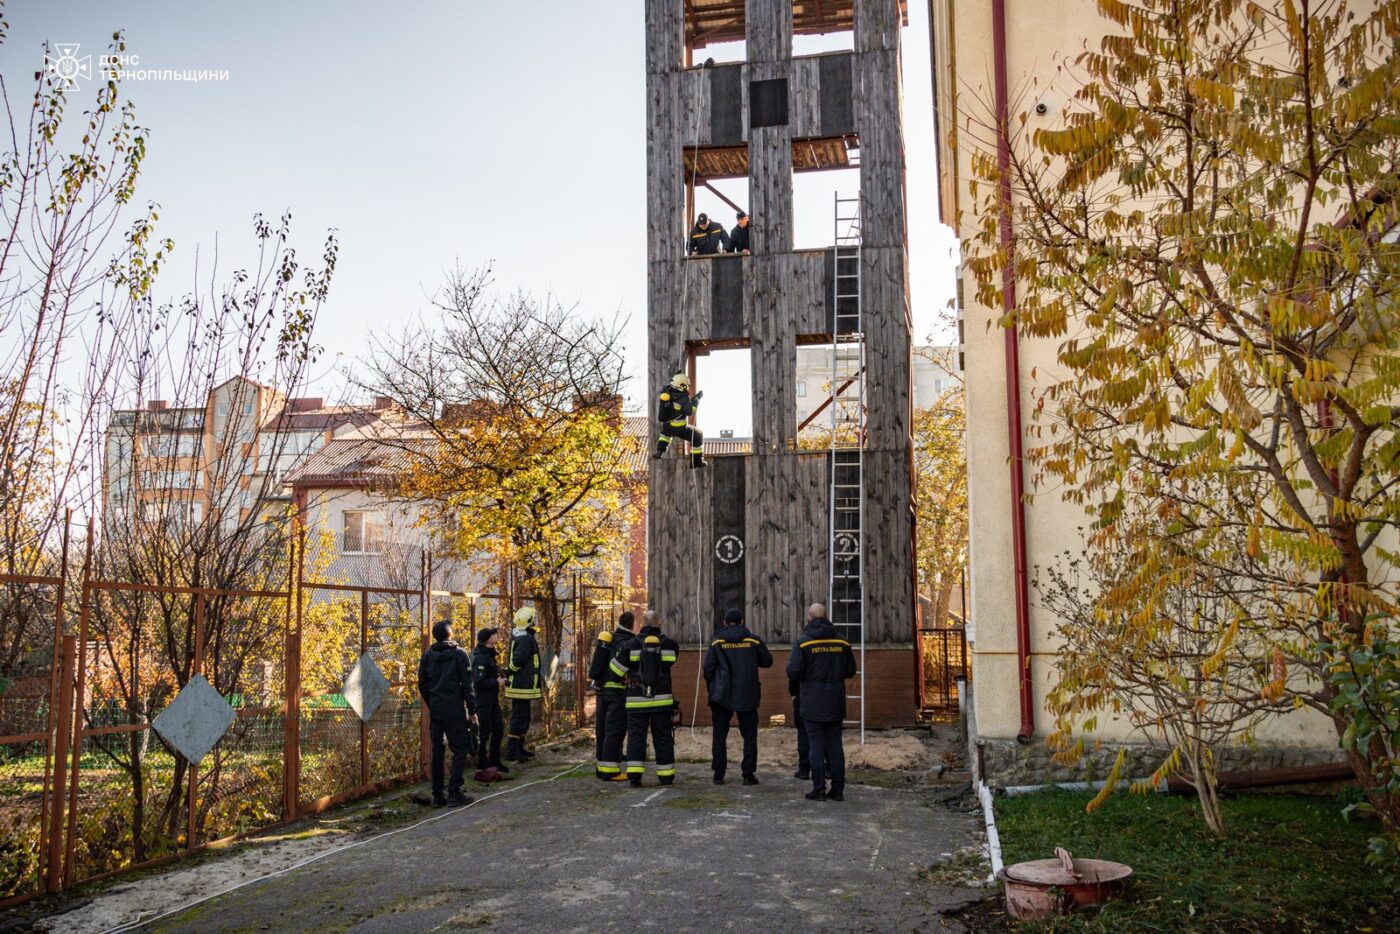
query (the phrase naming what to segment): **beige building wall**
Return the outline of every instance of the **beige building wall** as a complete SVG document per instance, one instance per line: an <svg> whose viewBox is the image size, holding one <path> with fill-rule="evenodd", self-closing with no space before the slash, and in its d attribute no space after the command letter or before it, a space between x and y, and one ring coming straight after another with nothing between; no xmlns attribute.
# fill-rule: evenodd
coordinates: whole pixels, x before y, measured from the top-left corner
<svg viewBox="0 0 1400 934"><path fill-rule="evenodd" d="M979 739L1013 741L1020 727L1013 536L1004 333L996 323L1002 311L977 304L973 279L964 270L961 282L967 413L970 527L970 638L973 661L973 718ZM993 0L931 0L942 218L965 240L977 226L969 184L971 159L978 146L995 147L994 118ZM1110 23L1099 18L1093 0L1006 0L1008 94L1014 127L1019 113L1027 112L1026 131L1054 119L1067 97L1062 66L1087 47L1095 47ZM1082 552L1086 516L1051 487L1035 489L1028 469L1025 488L1036 496L1025 510L1029 570L1050 565L1065 551ZM1050 637L1057 620L1039 605L1033 586L1029 594L1035 747L1044 748L1043 738L1053 726L1044 703L1053 681L1057 643ZM1339 758L1331 721L1309 710L1270 720L1260 732L1259 743L1292 748L1305 760ZM1020 339L1021 421L1031 428L1034 392L1055 376L1057 341ZM1098 737L1109 742L1144 742L1123 722L1102 722ZM1036 115L1036 102L1046 103L1046 115Z"/></svg>

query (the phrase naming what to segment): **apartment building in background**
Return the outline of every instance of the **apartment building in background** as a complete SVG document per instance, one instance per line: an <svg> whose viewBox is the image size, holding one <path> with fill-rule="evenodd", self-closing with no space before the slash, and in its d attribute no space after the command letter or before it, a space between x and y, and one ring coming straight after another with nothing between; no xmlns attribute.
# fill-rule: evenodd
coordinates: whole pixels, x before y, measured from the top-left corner
<svg viewBox="0 0 1400 934"><path fill-rule="evenodd" d="M377 426L382 429L398 421L396 410L383 398L363 406L327 406L322 398L289 397L245 377L233 377L210 390L196 405L173 405L165 400L152 400L141 408L115 411L105 439L103 474L104 521L171 522L195 526L211 521L234 528L254 514L284 514L291 501L285 478L296 466L335 437Z"/></svg>

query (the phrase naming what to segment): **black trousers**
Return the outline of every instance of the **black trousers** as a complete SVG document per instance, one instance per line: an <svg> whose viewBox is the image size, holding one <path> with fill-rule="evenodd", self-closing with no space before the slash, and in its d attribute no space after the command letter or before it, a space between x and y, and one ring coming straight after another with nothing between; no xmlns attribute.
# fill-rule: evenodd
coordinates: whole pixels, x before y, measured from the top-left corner
<svg viewBox="0 0 1400 934"><path fill-rule="evenodd" d="M596 770L599 777L610 777L622 772L622 753L627 730L627 717L625 692L603 690L596 694L595 726Z"/></svg>
<svg viewBox="0 0 1400 934"><path fill-rule="evenodd" d="M658 444L663 450L669 445L670 439L677 438L690 442L692 451L699 449L703 442L703 436L701 431L689 425L673 426L668 423L661 426Z"/></svg>
<svg viewBox="0 0 1400 934"><path fill-rule="evenodd" d="M804 721L810 745L809 751L812 781L814 790L824 790L829 777L831 792L843 792L845 783L845 761L842 734L842 723L838 721L813 721L808 719Z"/></svg>
<svg viewBox="0 0 1400 934"><path fill-rule="evenodd" d="M498 766L502 764L501 750L504 728L503 716L498 702L494 701L484 702L478 701L478 720L480 731L480 740L478 750L478 769L483 770L489 766Z"/></svg>
<svg viewBox="0 0 1400 934"><path fill-rule="evenodd" d="M512 701L506 747L506 758L511 759L523 758L525 747L525 738L531 722L531 708L532 700L527 698L517 698Z"/></svg>
<svg viewBox="0 0 1400 934"><path fill-rule="evenodd" d="M447 793L458 794L462 788L469 748L467 718L463 715L458 717L442 718L430 717L431 769L432 792L435 797L441 797L444 791L445 747L450 747L452 754L451 774L446 784Z"/></svg>
<svg viewBox="0 0 1400 934"><path fill-rule="evenodd" d="M711 702L712 722L712 768L716 776L724 777L727 766L727 738L730 730L731 718L736 717L743 742L741 767L743 776L752 776L756 773L758 736L758 710L744 711L734 711Z"/></svg>
<svg viewBox="0 0 1400 934"><path fill-rule="evenodd" d="M793 697L793 710L794 724L797 734L798 772L810 772L810 741L806 729L804 720L801 715L799 699Z"/></svg>
<svg viewBox="0 0 1400 934"><path fill-rule="evenodd" d="M674 738L671 720L672 705L661 707L631 709L627 710L627 772L629 779L640 780L645 771L648 732L654 746L657 775L661 784L672 784L676 771L674 760Z"/></svg>

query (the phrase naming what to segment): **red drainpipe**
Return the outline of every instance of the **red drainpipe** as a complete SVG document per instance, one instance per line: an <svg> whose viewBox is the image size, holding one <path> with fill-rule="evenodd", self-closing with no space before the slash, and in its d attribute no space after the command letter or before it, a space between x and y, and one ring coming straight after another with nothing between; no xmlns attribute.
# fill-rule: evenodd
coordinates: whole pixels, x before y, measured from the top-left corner
<svg viewBox="0 0 1400 934"><path fill-rule="evenodd" d="M1011 490L1017 650L1019 673L1020 726L1017 740L1028 741L1034 734L1034 722L1031 668L1026 531L1024 506L1023 443L1018 333L1014 322L1004 329L1004 346ZM1003 313L1009 317L1016 309L1015 273L1013 268L1014 240L1010 211L1012 203L1010 171L1009 120L1005 0L993 0L993 43L998 162L1001 246L1008 259L1003 271Z"/></svg>

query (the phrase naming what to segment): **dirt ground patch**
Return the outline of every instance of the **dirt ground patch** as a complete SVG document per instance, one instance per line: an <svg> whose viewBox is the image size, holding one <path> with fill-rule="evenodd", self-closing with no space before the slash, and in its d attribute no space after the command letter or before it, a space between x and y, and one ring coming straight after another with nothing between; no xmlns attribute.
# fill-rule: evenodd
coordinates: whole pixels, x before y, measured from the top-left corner
<svg viewBox="0 0 1400 934"><path fill-rule="evenodd" d="M936 766L936 756L927 741L927 731L888 730L884 731L867 731L865 743L861 744L858 732L847 731L844 745L849 769L870 768L884 770L924 771ZM797 764L797 732L794 728L775 727L759 729L759 769L766 767L792 769ZM676 757L681 762L709 762L711 757L711 731L709 727L680 728L676 735ZM732 728L726 745L730 762L737 762L742 753L742 740L736 728Z"/></svg>

